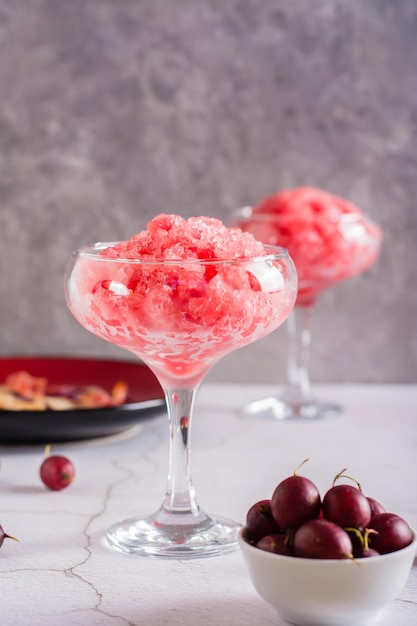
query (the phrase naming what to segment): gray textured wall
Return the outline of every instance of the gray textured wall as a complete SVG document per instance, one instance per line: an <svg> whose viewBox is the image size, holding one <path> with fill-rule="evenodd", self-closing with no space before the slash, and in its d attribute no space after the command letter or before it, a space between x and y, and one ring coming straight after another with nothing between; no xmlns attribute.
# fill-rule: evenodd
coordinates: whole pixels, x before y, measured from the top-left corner
<svg viewBox="0 0 417 626"><path fill-rule="evenodd" d="M285 187L312 183L351 199L372 215L385 230L382 257L370 272L333 288L318 302L313 322L312 378L317 381L417 382L417 2L413 0L75 0L0 0L0 227L2 235L0 289L0 353L60 353L129 356L85 332L67 312L63 292L63 273L72 249L88 241L126 238L141 229L152 215L161 212L226 217L230 210ZM211 371L210 379L279 382L284 376L286 333L283 327L275 335L225 358Z"/></svg>

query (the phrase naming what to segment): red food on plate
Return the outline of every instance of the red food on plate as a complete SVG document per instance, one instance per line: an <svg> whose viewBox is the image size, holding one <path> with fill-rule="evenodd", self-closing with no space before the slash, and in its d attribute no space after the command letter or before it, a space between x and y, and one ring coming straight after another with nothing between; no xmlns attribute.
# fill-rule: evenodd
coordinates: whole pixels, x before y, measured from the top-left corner
<svg viewBox="0 0 417 626"><path fill-rule="evenodd" d="M127 384L122 381L116 381L110 393L100 386L92 385L79 387L67 384L49 384L46 377L33 376L26 371L17 371L9 374L6 378L4 384L0 386L0 409L13 410L64 410L76 408L95 408L116 406L122 404L126 401L128 390Z"/></svg>

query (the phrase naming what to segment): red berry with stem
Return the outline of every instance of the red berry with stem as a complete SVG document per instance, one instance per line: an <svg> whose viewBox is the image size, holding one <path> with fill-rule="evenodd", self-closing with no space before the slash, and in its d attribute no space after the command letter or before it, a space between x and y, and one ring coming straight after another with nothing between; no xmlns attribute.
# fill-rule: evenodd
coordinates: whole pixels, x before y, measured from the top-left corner
<svg viewBox="0 0 417 626"><path fill-rule="evenodd" d="M64 456L60 455L49 455L49 446L47 446L45 453L46 453L46 457L40 467L40 477L45 486L52 490L61 490L69 486L72 482L74 478L75 472L74 466L70 460Z"/></svg>
<svg viewBox="0 0 417 626"><path fill-rule="evenodd" d="M295 529L308 520L316 518L319 516L321 508L321 500L319 491L315 484L310 480L297 474L298 467L293 475L283 480L275 489L271 499L271 508L272 514L281 531L285 531L289 529ZM308 460L306 459L299 467Z"/></svg>
<svg viewBox="0 0 417 626"><path fill-rule="evenodd" d="M332 521L342 527L364 528L368 525L371 518L371 508L368 500L361 491L354 487L349 485L337 485L328 490L323 499L322 509L324 518Z"/></svg>
<svg viewBox="0 0 417 626"><path fill-rule="evenodd" d="M348 533L335 523L324 519L314 519L306 522L296 530L294 535L293 548L295 556L305 558L328 559L338 559L353 558L352 553L352 543Z"/></svg>
<svg viewBox="0 0 417 626"><path fill-rule="evenodd" d="M334 477L333 485L326 493L323 499L322 506L323 517L335 523L344 528L366 528L370 522L371 516L371 505L368 499L362 492L360 484L356 480L357 487L345 484L339 485L334 485L337 479L344 477L344 470Z"/></svg>

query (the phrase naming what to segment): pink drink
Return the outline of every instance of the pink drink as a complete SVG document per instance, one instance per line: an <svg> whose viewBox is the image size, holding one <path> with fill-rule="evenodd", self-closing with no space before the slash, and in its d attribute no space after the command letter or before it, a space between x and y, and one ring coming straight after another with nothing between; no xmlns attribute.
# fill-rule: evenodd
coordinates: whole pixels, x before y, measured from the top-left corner
<svg viewBox="0 0 417 626"><path fill-rule="evenodd" d="M112 343L131 351L144 360L155 372L165 386L181 385L191 387L198 383L213 363L229 352L264 336L276 328L287 318L296 298L296 280L288 280L288 265L278 259L264 261L268 251L252 235L235 228L229 230L218 219L197 216L187 220L175 215L159 215L150 222L145 230L126 241L81 250L69 284L69 306L76 319L91 332Z"/></svg>
<svg viewBox="0 0 417 626"><path fill-rule="evenodd" d="M382 237L381 229L372 222L353 204L323 190L307 187L301 187L283 192L265 198L253 209L244 209L237 223L244 230L250 232L259 240L267 244L282 246L288 250L296 266L299 282L297 305L308 305L314 302L320 292L340 281L365 271L374 263L379 253Z"/></svg>

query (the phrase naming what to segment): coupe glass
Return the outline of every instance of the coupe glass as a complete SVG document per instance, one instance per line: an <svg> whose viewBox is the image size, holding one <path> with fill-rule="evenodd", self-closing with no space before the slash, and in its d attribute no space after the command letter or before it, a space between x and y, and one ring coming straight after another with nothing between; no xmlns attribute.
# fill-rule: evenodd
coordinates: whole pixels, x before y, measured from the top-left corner
<svg viewBox="0 0 417 626"><path fill-rule="evenodd" d="M112 526L106 534L108 545L123 553L185 558L215 555L233 550L237 547L237 533L240 523L206 514L198 505L191 477L190 462L190 432L195 394L206 373L221 357L274 331L288 316L294 305L297 291L297 277L294 264L284 248L265 246L265 255L250 259L198 260L173 260L113 258L102 253L114 243L96 243L76 250L68 265L66 276L66 298L70 310L79 323L95 335L132 352L151 368L158 379L165 393L169 422L170 444L167 489L161 506L154 514L125 520Z"/></svg>
<svg viewBox="0 0 417 626"><path fill-rule="evenodd" d="M280 420L291 418L317 419L337 416L343 409L339 404L320 400L313 394L309 369L309 362L311 342L311 318L314 306L320 294L337 283L365 271L374 263L378 256L382 239L381 229L362 213L356 212L309 216L305 219L299 214L258 213L250 207L244 207L235 213L233 223L245 231L251 232L257 239L267 244L280 245L288 249L297 269L298 279L298 294L295 306L287 321L288 343L287 378L281 392L276 396L256 400L245 407L245 414L255 417Z"/></svg>

